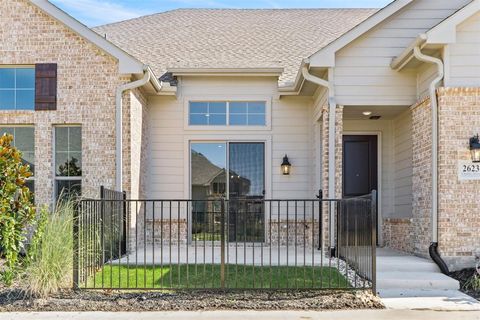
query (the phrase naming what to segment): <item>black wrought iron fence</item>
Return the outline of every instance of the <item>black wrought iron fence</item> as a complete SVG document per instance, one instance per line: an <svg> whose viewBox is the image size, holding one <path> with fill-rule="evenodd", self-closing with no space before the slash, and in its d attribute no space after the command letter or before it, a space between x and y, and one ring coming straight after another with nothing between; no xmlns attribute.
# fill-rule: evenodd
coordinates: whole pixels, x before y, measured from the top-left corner
<svg viewBox="0 0 480 320"><path fill-rule="evenodd" d="M369 289L375 286L375 241L373 200L353 200L308 199L282 200L246 199L172 200L140 200L103 198L98 200L81 200L75 225L76 239L74 286L86 289L150 289L157 290L198 289ZM339 259L329 253L332 243L336 245ZM331 219L335 220L336 229L330 231ZM124 230L105 226L123 225Z"/></svg>

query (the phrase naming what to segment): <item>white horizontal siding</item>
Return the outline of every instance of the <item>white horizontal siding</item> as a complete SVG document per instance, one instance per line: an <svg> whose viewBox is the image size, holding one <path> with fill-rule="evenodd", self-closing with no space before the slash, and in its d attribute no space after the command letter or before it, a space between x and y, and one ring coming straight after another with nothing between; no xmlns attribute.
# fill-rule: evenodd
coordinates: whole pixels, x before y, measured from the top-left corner
<svg viewBox="0 0 480 320"><path fill-rule="evenodd" d="M418 34L427 31L470 1L471 0L417 0L395 15L344 48L337 52L335 72L335 79L337 102L342 105L412 105L417 99L417 76L414 70L405 70L400 73L393 71L390 67L391 60L401 54L406 47L416 38Z"/></svg>
<svg viewBox="0 0 480 320"><path fill-rule="evenodd" d="M449 72L449 76L447 82L447 86L456 87L476 87L480 86L480 13L478 13L457 27L457 38L456 43L450 45L448 51L450 55Z"/></svg>
<svg viewBox="0 0 480 320"><path fill-rule="evenodd" d="M277 100L276 79L228 78L199 79L185 78L180 80L179 97L152 97L148 104L149 135L147 179L147 197L161 199L173 198L178 199L190 197L186 191L190 188L187 184L189 172L189 151L186 143L186 139L202 140L213 137L217 140L225 139L226 134L236 140L256 140L264 140L267 136L271 141L271 158L265 160L270 165L271 179L271 189L267 184L267 193L272 198L312 198L312 170L315 170L312 159L312 99L308 97L287 97ZM190 97L207 100L219 97L248 98L253 96L269 98L272 102L271 130L238 130L218 131L185 129L184 108ZM283 176L280 171L280 165L285 154L287 154L293 166L291 176Z"/></svg>
<svg viewBox="0 0 480 320"><path fill-rule="evenodd" d="M417 80L417 101L427 97L429 94L429 89L430 85L437 75L437 66L433 64L424 64L418 69Z"/></svg>

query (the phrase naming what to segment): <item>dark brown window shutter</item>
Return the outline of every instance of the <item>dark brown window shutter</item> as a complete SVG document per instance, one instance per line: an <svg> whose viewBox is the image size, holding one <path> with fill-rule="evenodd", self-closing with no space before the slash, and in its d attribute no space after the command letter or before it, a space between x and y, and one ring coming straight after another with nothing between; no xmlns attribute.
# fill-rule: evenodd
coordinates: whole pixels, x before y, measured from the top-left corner
<svg viewBox="0 0 480 320"><path fill-rule="evenodd" d="M35 111L48 110L56 110L57 106L57 64L36 64L35 69L35 75L36 79L35 86Z"/></svg>

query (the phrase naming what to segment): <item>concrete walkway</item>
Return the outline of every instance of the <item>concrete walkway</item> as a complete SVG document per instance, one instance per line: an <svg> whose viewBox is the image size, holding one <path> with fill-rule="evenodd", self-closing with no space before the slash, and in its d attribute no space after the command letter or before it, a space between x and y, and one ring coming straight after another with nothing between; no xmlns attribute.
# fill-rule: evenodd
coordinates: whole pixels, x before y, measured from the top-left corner
<svg viewBox="0 0 480 320"><path fill-rule="evenodd" d="M398 309L460 311L480 311L480 302L465 294L459 291L460 286L458 281L441 273L437 265L429 260L407 255L390 249L377 249L377 286L379 294L387 308Z"/></svg>
<svg viewBox="0 0 480 320"><path fill-rule="evenodd" d="M159 319L166 320L233 320L243 320L247 319L264 320L367 320L377 319L386 320L467 320L480 320L480 312L446 312L424 311L384 310L354 310L350 311L316 312L290 311L263 312L257 311L223 311L201 312L163 312L141 313L104 313L100 312L80 313L6 313L0 314L0 320L49 320L53 319L66 320L155 320Z"/></svg>

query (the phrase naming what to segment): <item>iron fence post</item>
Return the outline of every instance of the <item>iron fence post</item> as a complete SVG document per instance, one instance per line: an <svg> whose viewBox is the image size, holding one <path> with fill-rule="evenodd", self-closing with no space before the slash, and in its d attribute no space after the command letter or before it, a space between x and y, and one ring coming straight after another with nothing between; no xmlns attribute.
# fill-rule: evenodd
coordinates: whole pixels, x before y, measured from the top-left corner
<svg viewBox="0 0 480 320"><path fill-rule="evenodd" d="M73 289L75 290L79 289L79 256L78 258L79 250L79 211L82 206L82 202L80 202L73 211L73 228L72 232L73 240Z"/></svg>
<svg viewBox="0 0 480 320"><path fill-rule="evenodd" d="M318 249L320 252L323 248L322 249L323 237L323 190L319 190L319 195L318 193L317 197L319 200L319 240Z"/></svg>
<svg viewBox="0 0 480 320"><path fill-rule="evenodd" d="M372 197L371 202L372 206L371 210L372 228L372 240L371 238L372 244L371 242L372 248L372 290L374 295L378 294L377 293L376 286L376 261L377 229L377 191L373 189L371 196Z"/></svg>
<svg viewBox="0 0 480 320"><path fill-rule="evenodd" d="M101 261L102 265L106 260L105 259L105 207L105 190L104 186L100 186L100 195L101 205L100 209L101 217L101 225L100 229L101 229L100 233L101 239Z"/></svg>
<svg viewBox="0 0 480 320"><path fill-rule="evenodd" d="M223 197L221 200L221 240L221 261L220 272L221 288L225 290L225 237L225 200Z"/></svg>
<svg viewBox="0 0 480 320"><path fill-rule="evenodd" d="M127 217L127 210L126 203L127 195L125 191L123 191L122 196L122 213L123 231L121 235L122 236L122 240L121 245L122 245L121 252L122 255L127 253L127 239L126 235L128 226Z"/></svg>

